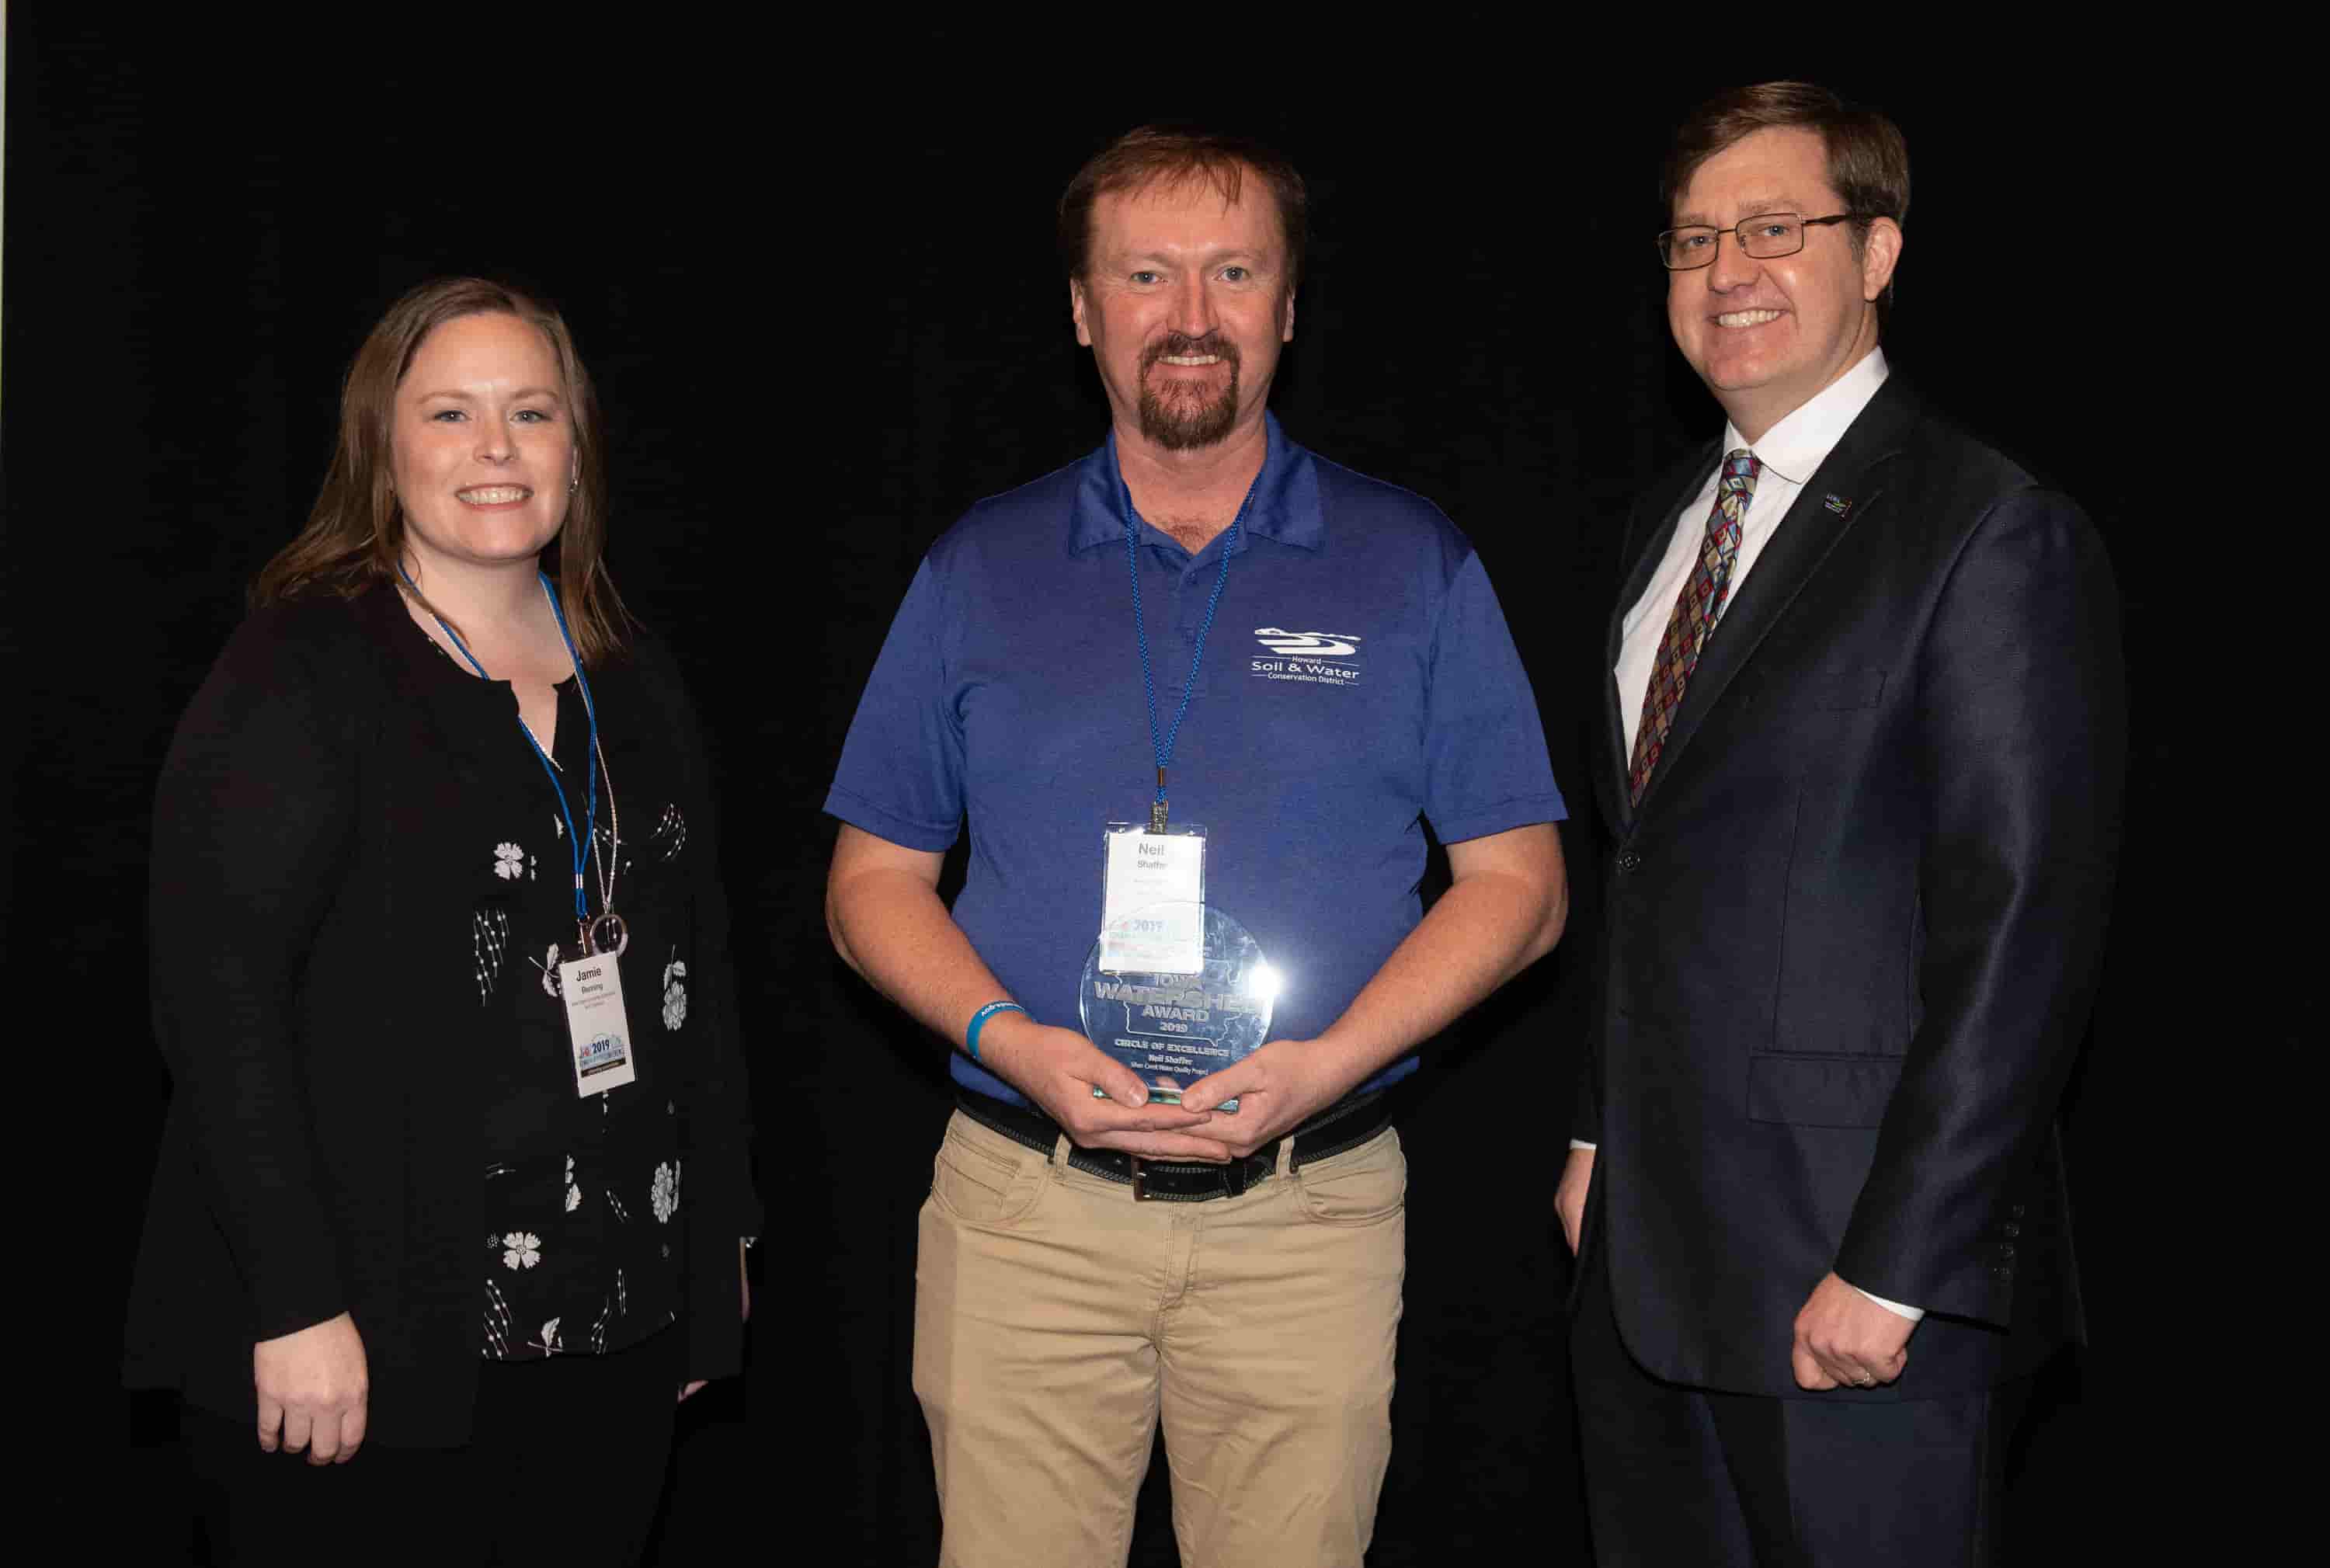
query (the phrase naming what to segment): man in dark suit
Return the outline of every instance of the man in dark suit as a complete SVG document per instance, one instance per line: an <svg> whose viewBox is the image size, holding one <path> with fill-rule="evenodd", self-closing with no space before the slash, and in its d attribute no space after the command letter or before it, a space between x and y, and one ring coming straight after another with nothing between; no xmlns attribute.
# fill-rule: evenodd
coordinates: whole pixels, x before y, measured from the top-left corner
<svg viewBox="0 0 2330 1568"><path fill-rule="evenodd" d="M1990 1561L2006 1418L2027 1375L2081 1323L2053 1115L2088 1015L2116 855L2126 719L2116 596L2100 543L2077 506L1928 411L1888 372L1878 333L1905 239L1907 147L1890 122L1801 83L1744 88L1700 107L1679 131L1666 167L1668 315L1676 343L1728 415L1725 435L1649 490L1630 517L1608 638L1607 758L1596 775L1609 844L1605 944L1579 1121L1557 1204L1580 1267L1572 1351L1596 1552L1603 1563L1945 1563Z"/></svg>

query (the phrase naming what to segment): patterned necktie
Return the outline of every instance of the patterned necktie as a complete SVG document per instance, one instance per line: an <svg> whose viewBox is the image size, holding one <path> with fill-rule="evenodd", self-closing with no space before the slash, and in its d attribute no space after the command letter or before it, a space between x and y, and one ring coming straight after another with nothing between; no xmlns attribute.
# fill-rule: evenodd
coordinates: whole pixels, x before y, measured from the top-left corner
<svg viewBox="0 0 2330 1568"><path fill-rule="evenodd" d="M1702 648L1723 609L1741 537L1743 521L1761 465L1750 451L1743 448L1726 454L1699 562L1681 588L1661 640L1644 696L1630 767L1630 803L1638 804L1658 761L1675 713Z"/></svg>

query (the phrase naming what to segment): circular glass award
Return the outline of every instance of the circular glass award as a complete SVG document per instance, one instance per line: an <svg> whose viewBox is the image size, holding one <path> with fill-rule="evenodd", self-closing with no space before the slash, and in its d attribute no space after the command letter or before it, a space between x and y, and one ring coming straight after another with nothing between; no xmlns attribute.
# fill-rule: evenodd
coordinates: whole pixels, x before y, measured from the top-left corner
<svg viewBox="0 0 2330 1568"><path fill-rule="evenodd" d="M1236 920L1208 903L1170 902L1146 905L1103 929L1084 966L1080 992L1081 1020L1088 1039L1142 1077L1155 1103L1179 1104L1182 1088L1250 1054L1266 1042L1281 982L1253 937ZM1235 1099L1220 1108L1235 1111Z"/></svg>

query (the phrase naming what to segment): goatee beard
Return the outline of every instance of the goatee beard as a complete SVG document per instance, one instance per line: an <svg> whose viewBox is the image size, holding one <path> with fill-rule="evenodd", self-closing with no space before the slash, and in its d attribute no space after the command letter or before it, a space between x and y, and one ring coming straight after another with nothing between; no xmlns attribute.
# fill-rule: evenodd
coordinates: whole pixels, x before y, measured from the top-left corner
<svg viewBox="0 0 2330 1568"><path fill-rule="evenodd" d="M1139 421L1143 437L1161 449L1179 451L1217 444L1227 437L1236 424L1240 357L1235 345L1213 335L1195 339L1175 333L1157 342L1144 354L1140 369ZM1150 372L1163 356L1217 355L1227 364L1230 375L1218 395L1209 398L1194 387L1179 387L1170 400L1160 395Z"/></svg>

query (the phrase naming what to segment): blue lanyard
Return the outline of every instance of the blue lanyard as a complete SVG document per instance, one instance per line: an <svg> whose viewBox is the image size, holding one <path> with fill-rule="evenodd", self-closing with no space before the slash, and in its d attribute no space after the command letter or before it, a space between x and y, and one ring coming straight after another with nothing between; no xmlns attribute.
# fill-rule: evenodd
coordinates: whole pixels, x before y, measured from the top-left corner
<svg viewBox="0 0 2330 1568"><path fill-rule="evenodd" d="M598 737L592 697L554 588L545 573L536 574L554 610L561 634L573 664L575 679L586 710L589 725L590 752L585 772L589 793L586 815L586 832L595 836ZM585 840L577 838L570 808L555 768L521 718L520 728L551 782L567 827L568 841L573 862L574 906L579 925L588 923L584 874ZM432 613L432 618L482 679L492 679L450 626ZM417 595L419 590L399 562L399 573Z"/></svg>
<svg viewBox="0 0 2330 1568"><path fill-rule="evenodd" d="M1167 771L1181 724L1189 706L1205 646L1227 579L1231 557L1236 552L1242 526L1253 504L1261 476L1258 472L1223 541L1219 566L1203 620L1198 633L1181 697L1170 729L1160 737L1153 681L1138 571L1137 538L1139 525L1127 486L1120 475L1120 489L1126 549L1148 719L1157 771L1156 791L1151 804L1150 831L1160 834L1167 830Z"/></svg>

